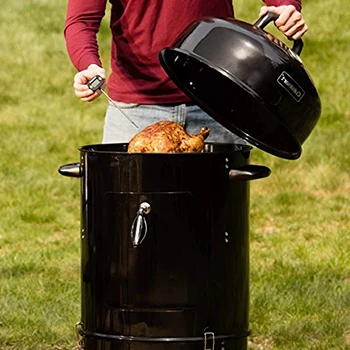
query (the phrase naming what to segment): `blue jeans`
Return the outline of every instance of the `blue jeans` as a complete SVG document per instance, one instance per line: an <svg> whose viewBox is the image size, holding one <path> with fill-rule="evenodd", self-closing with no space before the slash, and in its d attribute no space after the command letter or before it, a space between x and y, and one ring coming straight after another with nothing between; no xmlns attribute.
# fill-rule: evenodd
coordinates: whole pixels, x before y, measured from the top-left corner
<svg viewBox="0 0 350 350"><path fill-rule="evenodd" d="M120 102L116 102L117 106L139 127L137 128L116 108L110 104L107 109L105 120L103 138L103 143L128 143L133 136L151 124L164 120L168 120L176 122L183 126L188 134L195 134L199 133L202 127L209 127L211 131L206 142L225 143L244 144L244 141L217 122L197 106L193 105L180 104L176 105L152 105L130 104Z"/></svg>

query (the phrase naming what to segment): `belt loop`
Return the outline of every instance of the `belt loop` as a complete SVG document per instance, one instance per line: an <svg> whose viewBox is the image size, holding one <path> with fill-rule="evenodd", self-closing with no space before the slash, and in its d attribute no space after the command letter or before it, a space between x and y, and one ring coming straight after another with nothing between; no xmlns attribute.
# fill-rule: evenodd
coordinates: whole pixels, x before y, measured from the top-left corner
<svg viewBox="0 0 350 350"><path fill-rule="evenodd" d="M180 123L180 118L181 120L180 116L181 110L180 105L176 105L178 104L171 106L170 107L172 110L172 121L177 122L175 123Z"/></svg>
<svg viewBox="0 0 350 350"><path fill-rule="evenodd" d="M215 348L215 334L212 332L205 332L204 335L204 350L214 350ZM209 346L208 341L209 341L211 340L211 347L207 347ZM211 336L211 339L210 338Z"/></svg>
<svg viewBox="0 0 350 350"><path fill-rule="evenodd" d="M185 126L186 121L187 117L187 106L186 104L182 104L180 105L181 110L180 119L180 125Z"/></svg>

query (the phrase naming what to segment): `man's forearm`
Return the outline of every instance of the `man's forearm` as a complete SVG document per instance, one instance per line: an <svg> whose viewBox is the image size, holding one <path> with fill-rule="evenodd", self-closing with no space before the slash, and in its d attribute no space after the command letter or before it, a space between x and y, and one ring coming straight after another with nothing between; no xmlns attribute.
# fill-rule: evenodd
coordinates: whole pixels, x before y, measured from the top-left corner
<svg viewBox="0 0 350 350"><path fill-rule="evenodd" d="M72 62L78 71L84 70L91 64L96 64L101 66L101 62L99 56L98 44L96 35L98 33L101 21L105 13L106 0L69 0L68 5L64 31L65 40L66 40L67 51Z"/></svg>

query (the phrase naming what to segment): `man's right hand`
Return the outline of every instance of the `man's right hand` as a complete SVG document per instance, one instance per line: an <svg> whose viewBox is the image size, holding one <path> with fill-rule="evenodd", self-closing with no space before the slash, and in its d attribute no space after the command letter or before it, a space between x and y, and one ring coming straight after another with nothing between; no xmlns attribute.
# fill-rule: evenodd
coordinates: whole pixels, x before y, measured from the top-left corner
<svg viewBox="0 0 350 350"><path fill-rule="evenodd" d="M87 84L91 79L97 75L100 75L104 79L106 79L106 73L105 69L95 64L91 64L87 69L79 72L75 75L74 80L74 86L75 94L81 101L88 102L95 100L101 93L100 89L94 92L88 88Z"/></svg>
<svg viewBox="0 0 350 350"><path fill-rule="evenodd" d="M296 8L292 5L283 5L279 6L263 6L260 11L259 17L261 17L266 13L270 11L275 13L280 17L275 21L275 25L285 36L291 40L296 40L301 38L305 33L309 29L305 22L300 12L296 10Z"/></svg>

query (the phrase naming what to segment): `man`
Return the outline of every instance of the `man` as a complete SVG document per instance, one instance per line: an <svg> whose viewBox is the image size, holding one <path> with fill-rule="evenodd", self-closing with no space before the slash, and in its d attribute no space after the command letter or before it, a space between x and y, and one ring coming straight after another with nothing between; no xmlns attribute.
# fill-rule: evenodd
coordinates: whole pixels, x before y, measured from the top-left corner
<svg viewBox="0 0 350 350"><path fill-rule="evenodd" d="M158 59L158 54L161 49L170 46L187 25L196 20L207 16L218 17L235 17L231 0L109 0L112 4L110 26L112 35L111 54L111 74L108 81L109 94L123 113L110 104L106 114L103 137L103 143L127 143L135 134L151 124L161 120L171 120L183 125L188 133L198 133L201 126L208 126L211 130L208 142L239 143L240 139L222 126L195 105L176 87L163 70ZM92 101L100 95L100 91L92 92L86 83L97 74L106 79L106 72L101 63L96 35L105 12L107 0L68 0L67 16L65 26L65 36L68 53L78 72L74 78L75 95L83 101ZM301 37L308 29L301 15L301 0L265 0L266 5L260 9L260 17L268 11L276 12L279 16L275 23L278 29L288 37L295 40ZM122 113L129 116L139 127L138 130Z"/></svg>

